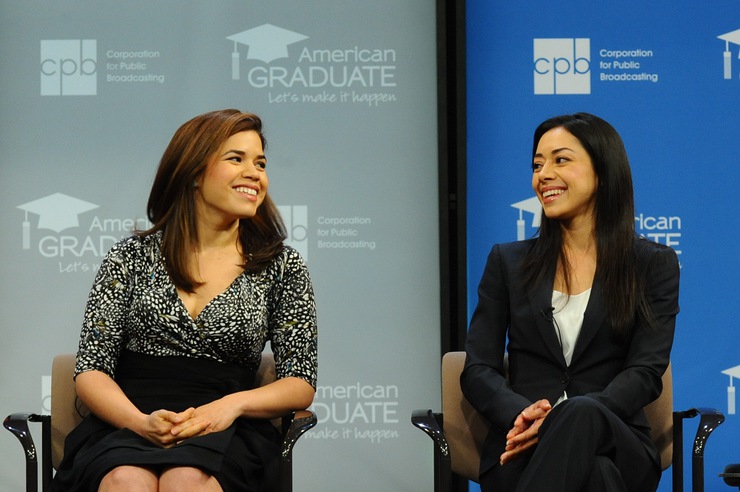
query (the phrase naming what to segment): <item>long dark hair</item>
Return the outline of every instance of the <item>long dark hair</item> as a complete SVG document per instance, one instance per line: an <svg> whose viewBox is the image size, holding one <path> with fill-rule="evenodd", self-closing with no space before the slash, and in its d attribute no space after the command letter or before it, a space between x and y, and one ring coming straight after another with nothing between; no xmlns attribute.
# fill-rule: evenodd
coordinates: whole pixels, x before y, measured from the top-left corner
<svg viewBox="0 0 740 492"><path fill-rule="evenodd" d="M261 119L255 114L241 112L235 109L226 109L201 114L183 124L174 134L162 157L151 189L147 207L148 218L154 224L149 230L136 232L143 237L162 230L163 236L162 251L168 271L175 285L191 293L199 284L189 270L189 256L198 240L195 209L195 182L204 171L213 155L228 138L235 134L246 131L256 131L265 150L267 145L263 132ZM240 220L238 234L245 260L244 269L250 271L261 271L273 257L282 251L286 233L284 224L275 205L267 194L253 218Z"/></svg>
<svg viewBox="0 0 740 492"><path fill-rule="evenodd" d="M602 283L608 318L615 332L621 335L627 335L639 310L650 322L653 318L644 296L644 279L639 273L634 254L635 231L634 222L634 201L632 180L629 162L623 142L616 130L605 120L588 113L577 113L572 115L556 116L541 123L534 132L532 158L536 153L538 144L543 135L554 128L563 128L579 140L591 159L598 181L595 204L595 230L597 249L597 262L596 271ZM560 223L558 219L549 219L543 214L538 237L525 259L523 265L526 285L532 289L554 275L559 260L563 268L565 284L569 288L569 265L565 254Z"/></svg>

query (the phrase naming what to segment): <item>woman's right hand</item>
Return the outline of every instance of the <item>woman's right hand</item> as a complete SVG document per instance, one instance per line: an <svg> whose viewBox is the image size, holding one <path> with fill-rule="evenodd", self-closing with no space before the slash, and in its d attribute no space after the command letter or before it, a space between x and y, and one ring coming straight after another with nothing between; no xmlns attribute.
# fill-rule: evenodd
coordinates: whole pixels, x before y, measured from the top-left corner
<svg viewBox="0 0 740 492"><path fill-rule="evenodd" d="M140 423L133 431L153 443L163 447L168 447L174 445L177 438L172 435L171 431L174 426L178 424L179 414L164 409L155 411L148 415L142 414L142 418Z"/></svg>
<svg viewBox="0 0 740 492"><path fill-rule="evenodd" d="M172 433L172 429L176 426L185 422L193 417L195 410L192 407L182 412L178 413L166 410L157 410L148 415L144 415L142 422L138 429L132 429L141 436L153 443L163 447L169 447L183 440L182 438L177 436ZM196 434L200 433L205 429L200 429ZM208 422L202 424L207 428Z"/></svg>

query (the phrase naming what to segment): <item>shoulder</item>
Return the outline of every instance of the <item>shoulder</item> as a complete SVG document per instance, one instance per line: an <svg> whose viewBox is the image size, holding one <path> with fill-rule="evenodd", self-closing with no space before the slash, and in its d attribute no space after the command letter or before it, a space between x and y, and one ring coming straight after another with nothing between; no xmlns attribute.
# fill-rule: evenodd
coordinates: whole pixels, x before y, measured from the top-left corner
<svg viewBox="0 0 740 492"><path fill-rule="evenodd" d="M529 239L527 240L503 243L498 243L494 245L491 251L491 255L496 254L500 256L502 260L507 261L515 260L518 261L530 251L536 242L536 239Z"/></svg>
<svg viewBox="0 0 740 492"><path fill-rule="evenodd" d="M106 255L107 261L119 262L150 261L152 262L159 258L161 250L161 233L154 233L154 234L143 236L134 235L126 237L118 241L111 247Z"/></svg>
<svg viewBox="0 0 740 492"><path fill-rule="evenodd" d="M671 248L665 245L654 242L642 237L635 238L633 250L635 261L638 270L650 284L661 283L672 284L679 281L680 273L680 266L676 252Z"/></svg>
<svg viewBox="0 0 740 492"><path fill-rule="evenodd" d="M283 245L283 249L281 254L279 255L283 261L297 263L305 263L303 258L299 252L294 248L288 245Z"/></svg>
<svg viewBox="0 0 740 492"><path fill-rule="evenodd" d="M135 253L143 251L149 251L153 249L159 249L161 242L161 233L157 232L146 236L132 235L121 239L112 246L109 252L113 254L117 254Z"/></svg>
<svg viewBox="0 0 740 492"><path fill-rule="evenodd" d="M286 275L290 275L299 272L307 272L306 264L301 254L294 248L284 244L282 250L274 256L263 272L267 275L279 279Z"/></svg>
<svg viewBox="0 0 740 492"><path fill-rule="evenodd" d="M526 240L522 241L501 243L494 244L488 256L483 276L487 278L520 278L522 274L521 268L523 260L534 245L535 240Z"/></svg>
<svg viewBox="0 0 740 492"><path fill-rule="evenodd" d="M659 265L667 266L678 265L677 253L670 247L647 239L638 235L635 239L633 249L636 261L642 266L652 265L661 266Z"/></svg>
<svg viewBox="0 0 740 492"><path fill-rule="evenodd" d="M305 265L305 261L301 255L296 249L292 247L287 245L283 245L282 251L274 257L271 263L278 265L297 266L301 266Z"/></svg>

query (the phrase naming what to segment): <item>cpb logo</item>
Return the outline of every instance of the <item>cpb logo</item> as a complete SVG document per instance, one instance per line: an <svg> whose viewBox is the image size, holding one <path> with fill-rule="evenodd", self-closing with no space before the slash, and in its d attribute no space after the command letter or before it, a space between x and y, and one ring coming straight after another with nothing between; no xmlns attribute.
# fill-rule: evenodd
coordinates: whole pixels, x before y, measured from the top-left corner
<svg viewBox="0 0 740 492"><path fill-rule="evenodd" d="M40 75L42 96L65 95L97 95L97 40L41 40Z"/></svg>
<svg viewBox="0 0 740 492"><path fill-rule="evenodd" d="M570 39L566 38L555 38L551 39L534 39L534 94L590 94L591 83L590 78L590 38L584 38Z"/></svg>
<svg viewBox="0 0 740 492"><path fill-rule="evenodd" d="M277 207L280 213L287 229L288 237L285 242L290 246L294 248L300 253L304 260L308 260L308 207L304 205L298 205L288 206L285 205Z"/></svg>

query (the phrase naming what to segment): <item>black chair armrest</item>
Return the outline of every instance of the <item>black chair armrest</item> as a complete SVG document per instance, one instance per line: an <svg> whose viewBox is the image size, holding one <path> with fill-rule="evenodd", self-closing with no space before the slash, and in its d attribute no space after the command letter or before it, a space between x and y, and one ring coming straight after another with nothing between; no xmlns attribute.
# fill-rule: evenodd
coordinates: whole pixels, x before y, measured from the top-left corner
<svg viewBox="0 0 740 492"><path fill-rule="evenodd" d="M673 476L674 492L683 492L683 420L700 416L699 422L692 448L692 492L704 492L704 450L709 436L725 419L724 413L716 409L699 407L673 413L674 435L674 451Z"/></svg>
<svg viewBox="0 0 740 492"><path fill-rule="evenodd" d="M280 490L285 492L292 491L292 455L293 449L297 441L305 432L317 425L317 416L312 410L299 410L283 418L283 426L284 438L281 451L280 464Z"/></svg>
<svg viewBox="0 0 740 492"><path fill-rule="evenodd" d="M411 421L413 425L423 431L433 440L435 447L442 456L449 456L449 447L443 433L443 415L440 413L435 413L430 409L417 409L412 412Z"/></svg>
<svg viewBox="0 0 740 492"><path fill-rule="evenodd" d="M44 461L47 462L50 458L50 416L26 412L22 413L14 413L7 416L4 420L3 424L5 428L15 435L23 448L26 466L26 492L38 492L38 455L36 447L28 426L28 422L40 422L42 425L42 430L43 434L42 439L43 443L42 452ZM51 475L44 472L43 481L44 490L47 490L50 485Z"/></svg>
<svg viewBox="0 0 740 492"><path fill-rule="evenodd" d="M434 488L435 492L440 492L450 490L452 481L451 460L449 446L443 432L443 413L435 413L430 409L417 409L412 412L411 421L414 426L420 429L428 435L434 443L434 469L435 479Z"/></svg>

